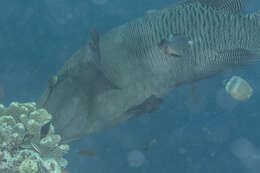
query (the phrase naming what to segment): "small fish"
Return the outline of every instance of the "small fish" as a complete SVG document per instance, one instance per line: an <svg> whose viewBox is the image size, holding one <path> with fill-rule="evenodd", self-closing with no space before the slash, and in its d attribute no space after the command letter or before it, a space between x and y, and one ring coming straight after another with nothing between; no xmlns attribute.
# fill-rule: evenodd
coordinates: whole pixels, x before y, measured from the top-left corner
<svg viewBox="0 0 260 173"><path fill-rule="evenodd" d="M35 150L38 154L41 154L41 152L39 148L36 144L32 143L28 144L23 144L19 146L20 148L25 149L31 149Z"/></svg>
<svg viewBox="0 0 260 173"><path fill-rule="evenodd" d="M245 80L238 76L233 76L230 80L226 82L225 89L231 96L237 100L241 101L245 101L249 99L252 95L253 94L253 90L251 86Z"/></svg>
<svg viewBox="0 0 260 173"><path fill-rule="evenodd" d="M165 54L177 57L182 56L187 53L190 49L190 47L192 44L193 43L189 38L184 35L178 34L171 34L167 39L163 39L158 45L161 50L162 48L162 50Z"/></svg>
<svg viewBox="0 0 260 173"><path fill-rule="evenodd" d="M39 145L37 145L33 143L31 143L32 148L38 153L41 154L41 152L38 146Z"/></svg>
<svg viewBox="0 0 260 173"><path fill-rule="evenodd" d="M81 150L77 152L80 156L84 156L95 157L98 155L97 151L93 150L90 150L85 149Z"/></svg>
<svg viewBox="0 0 260 173"><path fill-rule="evenodd" d="M66 170L62 170L62 173L68 173L70 172Z"/></svg>

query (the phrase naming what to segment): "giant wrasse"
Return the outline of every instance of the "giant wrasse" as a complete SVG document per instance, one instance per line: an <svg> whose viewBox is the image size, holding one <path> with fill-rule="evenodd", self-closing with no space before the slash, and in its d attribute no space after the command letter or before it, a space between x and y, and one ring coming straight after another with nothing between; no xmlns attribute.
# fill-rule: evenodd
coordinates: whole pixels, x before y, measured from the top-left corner
<svg viewBox="0 0 260 173"><path fill-rule="evenodd" d="M174 5L153 12L117 27L101 36L97 31L93 30L88 44L73 55L53 79L50 85L38 101L38 106L45 108L54 116L54 125L65 141L77 139L90 134L119 125L128 120L143 114L158 110L162 100L179 86L186 83L190 83L216 75L230 70L242 68L259 60L260 34L260 13L248 14L242 14L247 5L246 0L185 0Z"/></svg>

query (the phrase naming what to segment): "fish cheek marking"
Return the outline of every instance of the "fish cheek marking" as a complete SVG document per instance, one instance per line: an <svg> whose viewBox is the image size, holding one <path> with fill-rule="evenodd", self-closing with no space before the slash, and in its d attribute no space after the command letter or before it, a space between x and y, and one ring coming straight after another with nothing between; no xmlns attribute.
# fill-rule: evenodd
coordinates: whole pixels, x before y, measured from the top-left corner
<svg viewBox="0 0 260 173"><path fill-rule="evenodd" d="M191 48L191 46L193 43L190 38L182 34L170 34L168 38L167 39L163 39L159 42L158 47L165 53L163 54L169 55L175 57L180 57L188 54Z"/></svg>
<svg viewBox="0 0 260 173"><path fill-rule="evenodd" d="M162 50L164 54L172 56L178 57L181 55L177 53L174 49L170 48L168 44L169 44L167 40L165 39L163 39L158 45L159 49L161 49Z"/></svg>

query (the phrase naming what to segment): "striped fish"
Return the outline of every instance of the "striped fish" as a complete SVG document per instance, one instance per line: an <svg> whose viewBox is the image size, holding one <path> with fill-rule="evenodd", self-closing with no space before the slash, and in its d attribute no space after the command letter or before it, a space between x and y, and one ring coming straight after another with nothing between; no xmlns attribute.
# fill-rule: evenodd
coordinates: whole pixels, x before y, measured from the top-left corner
<svg viewBox="0 0 260 173"><path fill-rule="evenodd" d="M134 117L158 110L161 102L168 95L178 86L211 77L229 70L244 68L249 64L257 62L259 58L260 34L259 35L260 21L259 13L251 14L242 14L248 1L244 0L186 0L169 7L149 13L135 20L117 27L99 37L98 32L93 30L89 44L78 51L69 59L58 73L56 84L48 87L38 102L38 106L45 108L54 116L54 125L63 138L64 142L74 140L93 133L116 126Z"/></svg>

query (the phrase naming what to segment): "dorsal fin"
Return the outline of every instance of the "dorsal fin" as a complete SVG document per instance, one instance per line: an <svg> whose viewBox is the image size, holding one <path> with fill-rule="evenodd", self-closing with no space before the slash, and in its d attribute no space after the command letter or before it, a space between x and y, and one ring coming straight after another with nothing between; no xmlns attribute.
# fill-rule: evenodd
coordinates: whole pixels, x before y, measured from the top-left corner
<svg viewBox="0 0 260 173"><path fill-rule="evenodd" d="M90 36L89 46L92 54L93 61L97 67L98 68L100 69L101 61L101 57L99 43L99 34L96 30L95 28L91 31Z"/></svg>
<svg viewBox="0 0 260 173"><path fill-rule="evenodd" d="M185 0L180 3L181 4L186 4L199 3L207 6L217 10L222 10L231 13L235 14L240 13L246 9L248 2L248 0Z"/></svg>
<svg viewBox="0 0 260 173"><path fill-rule="evenodd" d="M91 55L93 59L93 61L97 70L98 70L99 76L99 78L98 76L100 82L104 82L103 83L99 83L99 85L103 85L105 86L104 89L120 89L116 86L115 86L113 82L106 78L105 74L104 73L103 69L101 65L101 59L100 44L100 38L99 34L95 28L91 31L90 36L89 46L91 51ZM98 80L96 80L96 83L98 83Z"/></svg>

